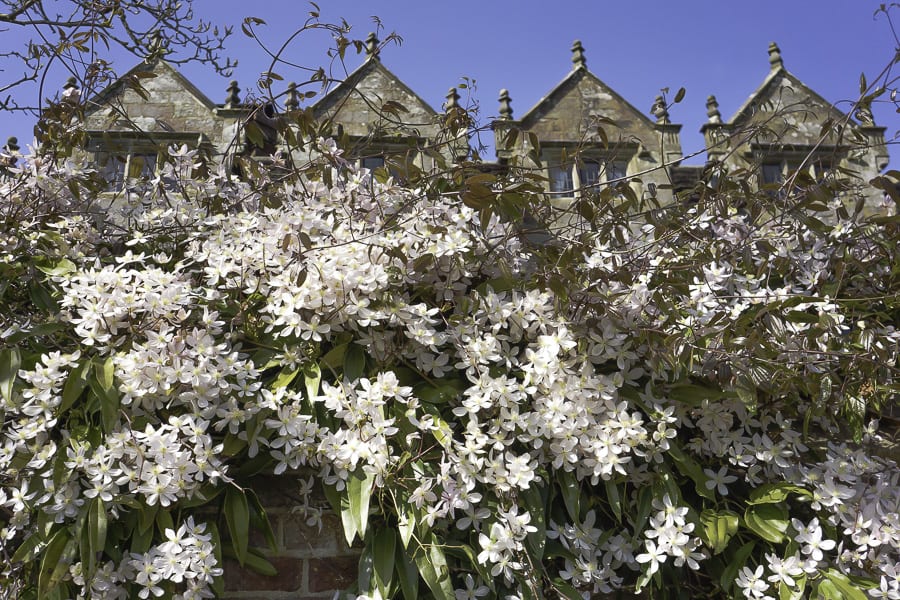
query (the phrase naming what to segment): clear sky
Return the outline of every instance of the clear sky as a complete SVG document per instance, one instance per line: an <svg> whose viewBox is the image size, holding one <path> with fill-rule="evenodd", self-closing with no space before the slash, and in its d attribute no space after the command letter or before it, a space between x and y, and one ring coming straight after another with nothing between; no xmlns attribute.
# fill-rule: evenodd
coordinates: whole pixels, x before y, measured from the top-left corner
<svg viewBox="0 0 900 600"><path fill-rule="evenodd" d="M872 16L880 3L870 0L652 0L630 1L520 0L516 2L405 0L320 0L322 21L345 19L353 26L352 37L363 39L374 27L372 15L378 15L386 33L394 31L403 38L402 45L391 45L382 51L382 62L437 110L450 86L474 78L482 122L497 114L497 91L507 87L512 98L515 116L521 116L570 72L572 40L580 39L585 47L588 68L640 110L647 111L661 88L686 88L685 100L670 111L673 122L683 124L682 145L686 154L703 148L699 129L706 119L705 100L710 93L717 96L723 116L728 119L765 78L769 68L767 50L770 40L779 43L786 68L845 112L858 96L861 72L871 81L889 64L897 46L886 18ZM310 6L300 1L194 0L196 14L221 25L238 25L245 16L256 16L267 22L256 30L271 47L279 47L306 19ZM254 89L260 72L269 67L265 52L236 28L227 51L240 62L234 76L245 91ZM320 32L298 37L284 55L303 66L327 66L328 37ZM182 72L215 102L224 102L228 80L201 65L183 66ZM31 139L30 121L0 112L0 139L15 134L22 140ZM891 103L880 103L874 109L876 123L887 127L886 137L892 140L900 127L900 118ZM0 32L0 45L21 44L28 31ZM287 81L305 79L300 72L282 66L275 69ZM112 56L122 73L137 62L133 57ZM348 52L347 69L354 69L363 59ZM893 156L892 165L900 165L900 156ZM702 165L702 156L688 162ZM23 88L19 94L36 93ZM900 25L899 9L894 15Z"/></svg>

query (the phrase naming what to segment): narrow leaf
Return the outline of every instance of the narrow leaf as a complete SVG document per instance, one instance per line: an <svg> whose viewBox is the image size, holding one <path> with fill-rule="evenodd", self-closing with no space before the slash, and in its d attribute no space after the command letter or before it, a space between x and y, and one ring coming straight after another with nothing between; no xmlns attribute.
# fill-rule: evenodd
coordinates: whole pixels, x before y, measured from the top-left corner
<svg viewBox="0 0 900 600"><path fill-rule="evenodd" d="M375 478L374 475L363 472L361 468L349 476L347 484L350 514L354 522L355 528L361 539L364 538L367 526L370 501Z"/></svg>
<svg viewBox="0 0 900 600"><path fill-rule="evenodd" d="M0 396L7 403L11 402L13 387L19 369L21 364L21 358L18 349L14 348L8 348L0 352Z"/></svg>
<svg viewBox="0 0 900 600"><path fill-rule="evenodd" d="M247 552L249 533L249 510L247 498L243 491L234 487L229 487L226 492L225 501L225 516L236 557L241 566L244 566L248 556Z"/></svg>

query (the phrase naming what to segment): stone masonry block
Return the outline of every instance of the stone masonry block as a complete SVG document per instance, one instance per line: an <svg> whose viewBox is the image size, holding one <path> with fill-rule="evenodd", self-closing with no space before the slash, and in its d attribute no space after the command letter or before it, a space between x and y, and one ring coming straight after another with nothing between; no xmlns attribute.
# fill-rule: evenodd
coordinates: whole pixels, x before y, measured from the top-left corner
<svg viewBox="0 0 900 600"><path fill-rule="evenodd" d="M246 567L242 568L236 560L226 559L224 564L225 582L226 591L299 591L302 585L303 571L303 560L289 557L272 557L268 559L278 572L276 576L268 576L259 574Z"/></svg>
<svg viewBox="0 0 900 600"><path fill-rule="evenodd" d="M358 556L346 556L344 557L334 557L311 559L307 561L308 574L307 587L308 592L321 592L331 590L339 590L347 587L353 583L356 579L358 568Z"/></svg>

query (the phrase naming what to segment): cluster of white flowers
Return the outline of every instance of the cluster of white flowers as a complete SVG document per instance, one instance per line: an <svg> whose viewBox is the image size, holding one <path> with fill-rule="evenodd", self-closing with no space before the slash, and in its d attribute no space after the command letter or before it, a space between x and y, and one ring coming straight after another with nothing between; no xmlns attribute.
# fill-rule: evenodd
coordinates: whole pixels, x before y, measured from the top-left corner
<svg viewBox="0 0 900 600"><path fill-rule="evenodd" d="M560 572L561 577L580 589L587 589L594 594L600 593L609 594L620 587L623 579L616 571L624 565L636 566L633 543L621 533L612 536L604 535L604 531L596 527L597 513L591 509L583 523L567 523L560 528L556 523L551 523L551 529L547 533L548 539L559 539L565 549L572 552L574 559L566 558L564 567Z"/></svg>
<svg viewBox="0 0 900 600"><path fill-rule="evenodd" d="M653 507L658 511L649 521L650 526L643 534L648 539L644 542L645 552L635 556L636 562L649 565L646 572L648 576L656 572L661 564L671 556L676 567L687 566L694 571L700 568L699 561L707 557L701 548L701 538L688 535L694 531L695 524L687 521L688 507L675 505L667 493L662 499L653 498Z"/></svg>
<svg viewBox="0 0 900 600"><path fill-rule="evenodd" d="M760 598L822 572L873 577L872 597L898 597L900 471L894 462L848 444L809 441L835 432L823 405L863 392L832 384L856 366L896 362L900 336L892 324L868 318L820 289L846 257L876 252L855 234L835 236L786 221L750 228L743 215L692 208L678 234L649 225L621 227L616 235L590 237L564 295L536 282L547 275L525 251L514 227L460 204L455 197L379 184L364 170L353 171L330 141L321 140L318 147L335 167L332 186L308 179L267 182L265 197L215 175L203 183L189 179L197 158L186 148L176 149L163 173L192 190L200 202L177 199L158 180L125 203L119 256L90 256L90 245L105 234L80 217L53 224L57 232L71 222L79 242L53 253L46 286L56 294L56 350L22 362L11 390L0 397L0 503L14 514L0 529L0 549L11 549L48 522L60 532L84 519L93 505L121 518L145 509L175 513L182 504L201 504L216 486L230 485L235 459L266 458L276 475L301 470L340 494L361 474L401 524L471 549L484 574L459 581L458 598L479 598L489 593L487 573L509 594L538 578L533 539L546 533L559 559L541 565L584 594L613 592L671 570L697 571L708 555L698 515L703 508L741 502L765 484L790 485L794 548L787 557L768 551L738 572L737 584L747 598ZM209 534L185 512L150 551L103 562L92 571L76 562L68 579L85 598L121 598L136 583L142 598L160 595L166 581L184 598L205 597L218 574ZM34 243L1 241L4 264L39 253L52 239L37 235ZM311 524L321 524L321 507L310 504L311 483L304 483L300 511ZM846 296L889 274L876 265L869 280L850 278ZM33 189L66 197L68 187L46 183ZM2 334L5 341L28 331L25 319ZM208 210L213 199L232 211ZM863 442L879 441L874 427Z"/></svg>
<svg viewBox="0 0 900 600"><path fill-rule="evenodd" d="M79 562L70 567L73 581L88 593L78 594L78 600L85 598L108 600L123 600L128 597L123 586L131 581L137 585L137 596L143 600L163 596L165 583L183 584L183 591L172 595L173 600L198 600L215 597L212 591L213 579L222 575L222 569L218 565L210 535L203 523L195 524L193 517L188 517L177 530L167 528L164 533L166 541L152 547L149 551L142 553L131 552L118 570L111 562L104 563L87 582L82 572L83 564Z"/></svg>
<svg viewBox="0 0 900 600"><path fill-rule="evenodd" d="M825 570L821 567L825 551L833 550L837 544L834 540L826 539L817 518L813 518L807 525L796 519L792 519L792 527L794 531L794 541L802 546L801 551L793 553L783 558L771 553L765 553L766 565L759 565L754 569L748 566L742 567L736 579L735 583L746 598L753 600L772 600L779 595L779 589L783 586L792 593L798 591L799 581L807 576L817 574Z"/></svg>

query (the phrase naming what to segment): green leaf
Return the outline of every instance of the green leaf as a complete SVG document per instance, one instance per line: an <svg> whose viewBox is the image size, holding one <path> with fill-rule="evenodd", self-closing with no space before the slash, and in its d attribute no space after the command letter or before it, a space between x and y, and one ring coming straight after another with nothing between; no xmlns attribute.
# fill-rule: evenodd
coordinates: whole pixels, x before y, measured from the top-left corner
<svg viewBox="0 0 900 600"><path fill-rule="evenodd" d="M307 363L303 368L304 378L304 382L309 402L312 403L315 397L318 396L321 380L321 370L318 363Z"/></svg>
<svg viewBox="0 0 900 600"><path fill-rule="evenodd" d="M152 533L152 527L156 521L156 514L159 508L158 504L151 506L141 504L138 522L138 532L143 533L149 531Z"/></svg>
<svg viewBox="0 0 900 600"><path fill-rule="evenodd" d="M375 477L371 474L367 474L360 468L349 476L347 483L347 495L349 503L348 509L355 529L355 532L359 534L360 538L364 538L367 526L370 501ZM348 540L348 544L352 543L352 536Z"/></svg>
<svg viewBox="0 0 900 600"><path fill-rule="evenodd" d="M372 546L369 542L363 549L359 559L356 585L359 590L374 593L378 590L374 580L374 559Z"/></svg>
<svg viewBox="0 0 900 600"><path fill-rule="evenodd" d="M104 503L99 497L93 499L88 514L88 542L89 550L92 556L103 551L106 544L106 540L108 528L108 518Z"/></svg>
<svg viewBox="0 0 900 600"><path fill-rule="evenodd" d="M299 369L290 369L286 368L282 369L271 385L271 389L275 390L286 387L295 379L299 372Z"/></svg>
<svg viewBox="0 0 900 600"><path fill-rule="evenodd" d="M36 261L35 266L42 272L51 276L59 276L74 272L77 268L73 262L66 258L62 258L53 262L46 260Z"/></svg>
<svg viewBox="0 0 900 600"><path fill-rule="evenodd" d="M251 549L246 552L242 566L262 575L269 577L275 577L278 573L276 567L263 556L260 552L255 549ZM223 548L223 556L241 561L236 554L234 548L227 546Z"/></svg>
<svg viewBox="0 0 900 600"><path fill-rule="evenodd" d="M51 292L46 289L41 283L36 280L29 281L29 294L32 301L36 307L42 310L54 313L58 312L58 305Z"/></svg>
<svg viewBox="0 0 900 600"><path fill-rule="evenodd" d="M415 513L412 505L407 506L404 514L406 518L399 523L398 528L398 532L402 542L403 548L408 548L415 529L416 521Z"/></svg>
<svg viewBox="0 0 900 600"><path fill-rule="evenodd" d="M570 518L577 522L581 522L580 511L580 486L574 474L569 472L560 472L557 477L562 497Z"/></svg>
<svg viewBox="0 0 900 600"><path fill-rule="evenodd" d="M787 509L777 504L759 504L750 506L745 510L744 519L745 526L765 540L774 543L781 543L789 526Z"/></svg>
<svg viewBox="0 0 900 600"><path fill-rule="evenodd" d="M25 339L47 335L57 332L66 328L66 324L55 322L50 323L43 323L36 325L30 329L26 330L21 330L9 336L6 340L9 343L17 343Z"/></svg>
<svg viewBox="0 0 900 600"><path fill-rule="evenodd" d="M711 500L715 500L715 493L705 485L709 480L698 463L681 449L680 446L673 441L670 445L669 454L673 458L676 467L681 473L694 481L696 491L700 495Z"/></svg>
<svg viewBox="0 0 900 600"><path fill-rule="evenodd" d="M18 349L14 348L8 348L0 352L0 397L7 403L11 403L12 393L16 377L21 364L21 358Z"/></svg>
<svg viewBox="0 0 900 600"><path fill-rule="evenodd" d="M88 386L92 364L90 360L85 360L72 369L66 379L63 389L61 402L57 411L57 415L62 415L70 408L81 395L85 388Z"/></svg>
<svg viewBox="0 0 900 600"><path fill-rule="evenodd" d="M803 311L791 310L784 316L787 320L794 323L813 324L819 323L821 317Z"/></svg>
<svg viewBox="0 0 900 600"><path fill-rule="evenodd" d="M245 493L240 489L232 486L227 489L224 502L226 522L228 527L235 555L240 565L244 566L248 556L249 520L249 510L248 503Z"/></svg>
<svg viewBox="0 0 900 600"><path fill-rule="evenodd" d="M528 533L525 540L525 545L529 555L535 564L539 564L543 558L546 541L546 500L543 486L539 487L536 482L532 482L528 489L519 492L519 503L529 514L531 518L530 525L535 527L536 531Z"/></svg>
<svg viewBox="0 0 900 600"><path fill-rule="evenodd" d="M845 575L833 569L829 569L824 572L825 577L829 580L840 593L844 600L868 600L867 594L858 587Z"/></svg>
<svg viewBox="0 0 900 600"><path fill-rule="evenodd" d="M552 584L553 589L561 598L565 598L568 600L583 600L582 596L574 587L560 579L555 579Z"/></svg>
<svg viewBox="0 0 900 600"><path fill-rule="evenodd" d="M253 121L247 121L244 125L246 138L250 143L258 148L263 148L265 145L265 137L259 125Z"/></svg>
<svg viewBox="0 0 900 600"><path fill-rule="evenodd" d="M737 532L739 525L739 514L727 510L719 511L708 509L701 512L700 519L702 527L700 532L701 536L706 544L712 551L714 555L724 551L733 535Z"/></svg>
<svg viewBox="0 0 900 600"><path fill-rule="evenodd" d="M397 532L393 529L387 527L382 529L376 534L372 543L372 548L374 563L373 565L376 585L384 598L388 597L388 590L391 584L393 573L395 569L395 560L397 541Z"/></svg>
<svg viewBox="0 0 900 600"><path fill-rule="evenodd" d="M250 511L250 516L251 524L257 532L261 530L271 551L277 550L277 542L267 512L257 496L256 492L251 489L247 489L246 494Z"/></svg>
<svg viewBox="0 0 900 600"><path fill-rule="evenodd" d="M812 498L812 492L800 486L785 482L765 484L751 491L749 499L747 503L751 505L766 504L775 504L786 500L790 494L794 494L808 498Z"/></svg>
<svg viewBox="0 0 900 600"><path fill-rule="evenodd" d="M117 423L120 400L117 390L114 386L114 368L113 357L109 357L104 363L93 362L94 377L90 380L90 386L100 401L101 414L104 431L111 432Z"/></svg>
<svg viewBox="0 0 900 600"><path fill-rule="evenodd" d="M344 378L348 381L353 382L359 379L364 372L366 359L365 353L362 347L357 344L351 344L348 348L344 358L343 371Z"/></svg>
<svg viewBox="0 0 900 600"><path fill-rule="evenodd" d="M395 563L401 590L406 600L417 600L418 594L419 581L417 568L404 549L402 545L396 545L396 558Z"/></svg>
<svg viewBox="0 0 900 600"><path fill-rule="evenodd" d="M621 523L622 517L622 509L621 500L616 483L612 480L606 480L604 483L609 504L613 512L617 522Z"/></svg>
<svg viewBox="0 0 900 600"><path fill-rule="evenodd" d="M823 598L826 600L847 600L830 579L824 579L819 581L815 588L819 598Z"/></svg>
<svg viewBox="0 0 900 600"><path fill-rule="evenodd" d="M755 542L751 541L743 545L735 552L727 566L723 571L719 581L722 589L727 592L733 586L736 579L738 571L744 566L747 559L755 547Z"/></svg>
<svg viewBox="0 0 900 600"><path fill-rule="evenodd" d="M102 363L94 363L94 370L95 376L103 391L108 392L113 389L114 381L114 373L115 369L113 357L108 357L107 360Z"/></svg>
<svg viewBox="0 0 900 600"><path fill-rule="evenodd" d="M41 547L43 541L38 533L34 533L23 540L14 553L11 560L12 563L31 562L35 556L35 550Z"/></svg>
<svg viewBox="0 0 900 600"><path fill-rule="evenodd" d="M164 535L166 530L174 530L175 528L173 517L169 511L160 506L159 510L156 513L156 523L159 534Z"/></svg>
<svg viewBox="0 0 900 600"><path fill-rule="evenodd" d="M338 345L333 348L322 357L321 363L333 371L335 371L343 365L346 354L350 345L349 343L344 343Z"/></svg>
<svg viewBox="0 0 900 600"><path fill-rule="evenodd" d="M214 521L207 522L207 527L211 537L211 541L213 545L214 555L219 566L223 565L223 550L220 533L218 527ZM224 576L222 575L214 578L211 586L213 591L217 597L222 597L225 591L224 586Z"/></svg>
<svg viewBox="0 0 900 600"><path fill-rule="evenodd" d="M434 534L430 533L424 538L425 542L419 546L414 557L415 563L424 581L436 599L441 600L451 600L455 597L443 548Z"/></svg>
<svg viewBox="0 0 900 600"><path fill-rule="evenodd" d="M59 579L56 576L56 570L70 552L70 546L74 548L75 542L70 536L67 528L60 527L49 540L43 554L38 575L38 598L46 598Z"/></svg>

